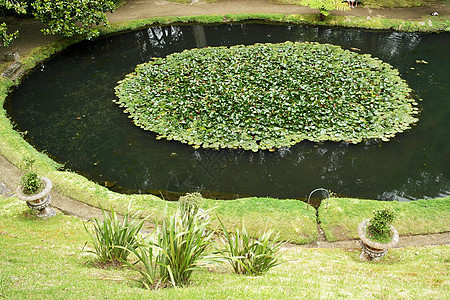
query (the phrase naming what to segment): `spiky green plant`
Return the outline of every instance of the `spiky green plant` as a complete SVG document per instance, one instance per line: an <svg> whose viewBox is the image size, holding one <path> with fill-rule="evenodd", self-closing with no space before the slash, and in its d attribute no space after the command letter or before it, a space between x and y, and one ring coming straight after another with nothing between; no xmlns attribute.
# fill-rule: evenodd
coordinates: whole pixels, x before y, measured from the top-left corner
<svg viewBox="0 0 450 300"><path fill-rule="evenodd" d="M162 226L157 225L152 239L139 244L138 248L132 248L128 250L136 256L138 260L134 263L123 261L124 263L138 271L143 277L143 284L148 288L156 288L160 286L170 284L177 287L184 286L188 283L192 273L204 264L211 263L219 260L213 257L205 258L206 249L210 245L213 234L213 232L209 227L211 220L208 213L212 210L204 210L200 208L203 199L199 193L193 193L180 198L178 210L172 214L167 214L167 206L164 215ZM143 267L137 267L139 261Z"/></svg>
<svg viewBox="0 0 450 300"><path fill-rule="evenodd" d="M103 220L96 218L91 219L94 223L92 231L88 228L87 223L84 223L84 227L90 237L90 241L94 248L94 251L89 250L87 251L97 255L101 261L105 261L112 262L120 260L126 260L129 254L138 247L137 242L137 237L139 232L142 228L146 219L146 218L138 220L138 213L131 215L130 208L129 206L121 221L112 207L109 212L100 206L103 216Z"/></svg>
<svg viewBox="0 0 450 300"><path fill-rule="evenodd" d="M135 255L138 261L131 263L125 260L121 260L124 264L139 272L142 276L142 284L148 289L158 288L162 282L161 282L159 274L159 267L156 261L156 256L158 252L159 247L154 243L150 241L142 241L142 243L138 244L136 248L129 248L128 251ZM141 263L142 266L138 266L137 263Z"/></svg>
<svg viewBox="0 0 450 300"><path fill-rule="evenodd" d="M179 208L181 213L183 214L187 214L191 216L192 216L198 213L204 203L204 200L201 194L197 192L193 193L189 193L184 196L179 197Z"/></svg>
<svg viewBox="0 0 450 300"><path fill-rule="evenodd" d="M260 235L256 240L252 238L247 231L243 223L242 229L237 228L235 233L230 233L219 218L220 225L223 231L222 240L225 246L221 253L230 264L236 274L246 274L254 276L260 275L266 272L272 268L282 263L280 248L285 243L278 241L278 235L274 235L274 231L270 230L266 231Z"/></svg>
<svg viewBox="0 0 450 300"><path fill-rule="evenodd" d="M160 272L161 280L170 282L174 286L183 286L188 283L193 271L197 269L204 263L209 263L209 259L204 259L206 248L210 245L213 234L209 227L211 219L207 216L210 210L198 210L193 214L182 213L181 209L173 214L164 217L163 222L161 227L157 229L156 238L156 243L159 248L159 252L156 260L160 268Z"/></svg>

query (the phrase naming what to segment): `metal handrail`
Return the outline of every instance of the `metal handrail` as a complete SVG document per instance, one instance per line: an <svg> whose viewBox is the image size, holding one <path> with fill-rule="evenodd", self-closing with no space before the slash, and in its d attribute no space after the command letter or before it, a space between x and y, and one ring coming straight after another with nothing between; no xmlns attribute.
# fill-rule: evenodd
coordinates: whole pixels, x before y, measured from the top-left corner
<svg viewBox="0 0 450 300"><path fill-rule="evenodd" d="M328 203L329 197L330 199L330 195L329 191L323 188L318 188L314 190L309 194L307 202L308 206L307 207L307 211L309 206L310 200L310 198L313 193L320 190L323 191L325 191L327 194L327 201L325 209L326 208L327 210Z"/></svg>

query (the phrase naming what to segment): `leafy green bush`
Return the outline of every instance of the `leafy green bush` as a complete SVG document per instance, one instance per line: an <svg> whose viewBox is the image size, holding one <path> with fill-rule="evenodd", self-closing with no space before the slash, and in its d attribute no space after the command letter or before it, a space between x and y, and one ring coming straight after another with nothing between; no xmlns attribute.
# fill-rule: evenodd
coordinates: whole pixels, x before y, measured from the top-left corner
<svg viewBox="0 0 450 300"><path fill-rule="evenodd" d="M319 11L320 17L320 21L324 21L326 17L330 15L332 10L344 10L348 9L348 4L340 0L300 0L299 3L301 5L308 6L312 9L318 9Z"/></svg>
<svg viewBox="0 0 450 300"><path fill-rule="evenodd" d="M174 139L197 147L212 148L241 148L255 151L289 146L306 139L313 141L348 141L354 143L367 139L379 138L385 140L404 130L418 120L412 116L418 111L409 95L411 91L406 83L390 65L367 55L361 55L328 44L286 42L279 44L256 44L252 46L241 46L194 49L175 54L140 65L116 86L117 103L125 107L137 126L158 133L158 138Z"/></svg>
<svg viewBox="0 0 450 300"><path fill-rule="evenodd" d="M142 228L146 219L146 218L138 220L137 213L131 216L129 208L124 215L121 222L115 211L111 207L111 211L106 211L100 206L103 216L103 220L96 218L93 219L94 224L92 232L88 227L86 223L84 223L84 228L90 237L90 241L94 247L94 251L87 251L97 255L101 261L109 262L122 261L126 260L131 251L132 253L138 246L137 241L138 233Z"/></svg>
<svg viewBox="0 0 450 300"><path fill-rule="evenodd" d="M29 195L36 194L41 189L43 185L41 180L38 175L34 172L30 172L23 175L21 179L20 184L22 186L22 190L24 194Z"/></svg>
<svg viewBox="0 0 450 300"><path fill-rule="evenodd" d="M21 178L20 184L22 187L22 192L27 195L30 195L38 193L43 187L43 184L37 173L33 171L33 167L35 162L35 160L30 157L25 157L23 161L24 166L27 171Z"/></svg>
<svg viewBox="0 0 450 300"><path fill-rule="evenodd" d="M385 243L389 242L391 239L391 227L390 229L391 224L395 219L396 215L392 207L385 206L381 209L375 210L373 213L373 217L371 218L367 227L368 237L378 242Z"/></svg>
<svg viewBox="0 0 450 300"><path fill-rule="evenodd" d="M279 251L283 243L278 241L278 236L274 236L272 230L267 231L260 235L258 239L253 239L248 233L244 224L241 229L237 228L236 233L230 233L225 227L222 222L220 222L223 232L222 240L224 243L224 248L221 252L225 259L229 262L235 273L240 274L246 274L254 276L262 274L281 263L280 257L281 255Z"/></svg>

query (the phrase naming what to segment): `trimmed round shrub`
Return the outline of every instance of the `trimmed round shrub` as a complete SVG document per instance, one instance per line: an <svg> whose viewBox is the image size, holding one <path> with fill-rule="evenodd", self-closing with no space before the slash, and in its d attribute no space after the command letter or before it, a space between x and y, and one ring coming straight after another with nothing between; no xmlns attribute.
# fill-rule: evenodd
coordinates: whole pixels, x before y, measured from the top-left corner
<svg viewBox="0 0 450 300"><path fill-rule="evenodd" d="M392 66L368 55L362 55L328 44L287 42L278 44L257 44L250 46L216 47L188 50L136 66L135 72L127 75L116 88L117 101L131 117L136 125L156 133L158 137L190 144L197 148L241 148L254 151L291 146L303 140L318 141L342 141L358 143L365 139L380 139L387 141L396 134L403 131L416 122L417 104L410 96L411 89Z"/></svg>

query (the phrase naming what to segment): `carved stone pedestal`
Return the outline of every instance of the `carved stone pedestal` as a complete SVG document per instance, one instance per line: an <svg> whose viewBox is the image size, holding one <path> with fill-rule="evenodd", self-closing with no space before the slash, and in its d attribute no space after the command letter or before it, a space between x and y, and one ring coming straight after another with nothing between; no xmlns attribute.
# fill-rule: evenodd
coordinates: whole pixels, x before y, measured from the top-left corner
<svg viewBox="0 0 450 300"><path fill-rule="evenodd" d="M361 240L362 252L360 258L365 261L375 261L380 259L387 253L388 249L393 248L397 244L399 240L399 236L397 231L391 224L391 234L392 238L391 242L387 243L383 243L375 242L369 239L366 235L366 228L369 222L369 219L366 219L359 224L358 229L358 234Z"/></svg>
<svg viewBox="0 0 450 300"><path fill-rule="evenodd" d="M25 195L22 191L22 186L18 186L16 193L17 198L23 201L26 201L28 207L34 210L38 211L36 215L40 217L45 219L56 215L55 210L50 206L51 198L49 193L52 188L52 184L51 180L45 177L40 177L44 185L44 187L40 193L32 195Z"/></svg>

